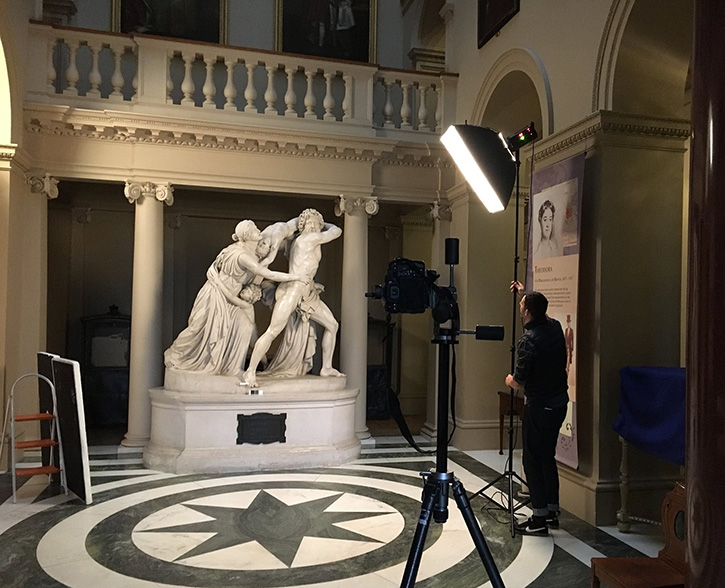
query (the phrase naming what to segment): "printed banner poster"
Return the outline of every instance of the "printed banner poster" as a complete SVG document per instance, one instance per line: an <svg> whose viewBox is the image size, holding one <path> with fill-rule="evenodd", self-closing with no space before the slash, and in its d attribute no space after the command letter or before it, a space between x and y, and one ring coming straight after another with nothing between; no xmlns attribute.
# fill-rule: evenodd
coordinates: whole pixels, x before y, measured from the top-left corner
<svg viewBox="0 0 725 588"><path fill-rule="evenodd" d="M534 172L529 205L529 223L526 289L542 292L549 300L548 315L560 322L564 331L567 348L567 369L570 400L566 418L561 428L557 449L557 460L571 467L578 468L576 414L576 357L577 309L579 266L580 220L585 154L581 154Z"/></svg>

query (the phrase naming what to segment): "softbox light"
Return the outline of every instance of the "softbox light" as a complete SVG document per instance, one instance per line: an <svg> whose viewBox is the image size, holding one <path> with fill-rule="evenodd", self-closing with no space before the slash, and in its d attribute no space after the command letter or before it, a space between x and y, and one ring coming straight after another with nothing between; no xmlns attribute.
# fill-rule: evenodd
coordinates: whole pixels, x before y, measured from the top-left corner
<svg viewBox="0 0 725 588"><path fill-rule="evenodd" d="M489 212L498 212L505 209L511 197L517 171L516 160L504 136L490 128L464 124L450 126L440 139L467 181Z"/></svg>

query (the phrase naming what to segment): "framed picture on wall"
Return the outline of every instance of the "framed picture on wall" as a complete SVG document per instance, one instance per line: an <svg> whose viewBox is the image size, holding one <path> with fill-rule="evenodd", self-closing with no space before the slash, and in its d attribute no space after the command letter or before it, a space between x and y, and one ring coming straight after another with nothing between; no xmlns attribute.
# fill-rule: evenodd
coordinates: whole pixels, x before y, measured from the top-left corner
<svg viewBox="0 0 725 588"><path fill-rule="evenodd" d="M127 33L140 33L222 44L227 43L227 20L229 0L112 0L112 31Z"/></svg>
<svg viewBox="0 0 725 588"><path fill-rule="evenodd" d="M478 0L478 47L480 48L489 40L519 11L520 5L520 0Z"/></svg>
<svg viewBox="0 0 725 588"><path fill-rule="evenodd" d="M307 55L364 62L375 62L377 58L376 49L377 0L276 0L276 20L275 35L277 51Z"/></svg>

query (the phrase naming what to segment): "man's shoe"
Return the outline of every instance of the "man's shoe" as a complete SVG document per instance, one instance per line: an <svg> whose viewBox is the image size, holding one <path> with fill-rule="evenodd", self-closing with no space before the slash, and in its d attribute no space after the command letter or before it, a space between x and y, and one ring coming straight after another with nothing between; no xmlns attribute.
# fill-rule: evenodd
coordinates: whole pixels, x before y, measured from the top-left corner
<svg viewBox="0 0 725 588"><path fill-rule="evenodd" d="M554 529L558 529L560 525L559 524L558 513L553 511L549 511L549 513L546 518L546 523L548 527Z"/></svg>
<svg viewBox="0 0 725 588"><path fill-rule="evenodd" d="M536 536L548 536L548 529L545 517L531 517L522 523L515 523L514 528L515 532L521 535Z"/></svg>

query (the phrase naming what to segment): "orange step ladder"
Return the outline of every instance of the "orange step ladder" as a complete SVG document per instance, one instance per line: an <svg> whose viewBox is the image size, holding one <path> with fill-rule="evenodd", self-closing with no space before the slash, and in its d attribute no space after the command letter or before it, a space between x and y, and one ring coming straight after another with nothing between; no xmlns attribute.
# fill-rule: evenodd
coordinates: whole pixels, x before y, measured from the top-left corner
<svg viewBox="0 0 725 588"><path fill-rule="evenodd" d="M60 474L60 482L66 494L68 494L64 468L62 445L60 429L58 425L57 404L55 386L49 379L42 375L35 373L30 373L20 377L13 383L7 408L2 440L5 441L5 429L10 419L10 449L13 496L13 503L17 502L17 477L28 477L38 475L49 475ZM23 380L32 377L38 378L46 382L50 388L53 402L53 410L52 414L48 412L16 415L14 406L15 392L16 386ZM16 441L15 423L30 422L35 421L50 421L49 437L22 441ZM43 465L36 467L18 467L16 454L18 449L41 449L50 448L48 465ZM54 463L53 447L58 447L59 463L57 467Z"/></svg>

